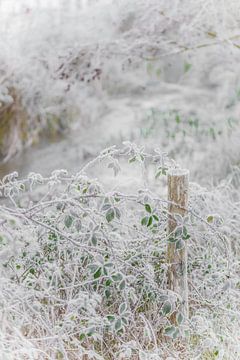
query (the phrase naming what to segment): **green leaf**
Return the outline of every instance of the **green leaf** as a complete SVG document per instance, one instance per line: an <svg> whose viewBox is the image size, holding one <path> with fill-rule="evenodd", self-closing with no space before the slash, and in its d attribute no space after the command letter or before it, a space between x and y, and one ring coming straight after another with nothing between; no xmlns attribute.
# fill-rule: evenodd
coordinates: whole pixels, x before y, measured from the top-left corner
<svg viewBox="0 0 240 360"><path fill-rule="evenodd" d="M158 216L154 214L153 216L154 220L158 222L159 220Z"/></svg>
<svg viewBox="0 0 240 360"><path fill-rule="evenodd" d="M90 264L89 266L88 264L88 267L91 273L93 273L98 269L98 265L94 264Z"/></svg>
<svg viewBox="0 0 240 360"><path fill-rule="evenodd" d="M102 210L105 211L107 211L110 207L111 209L111 204L107 203L103 205Z"/></svg>
<svg viewBox="0 0 240 360"><path fill-rule="evenodd" d="M168 242L173 243L175 243L178 239L175 237L172 236L168 238Z"/></svg>
<svg viewBox="0 0 240 360"><path fill-rule="evenodd" d="M175 230L174 234L176 238L178 238L182 237L182 233L183 231L182 227L177 227Z"/></svg>
<svg viewBox="0 0 240 360"><path fill-rule="evenodd" d="M114 263L109 262L105 263L105 266L108 267L113 267L115 265L113 264Z"/></svg>
<svg viewBox="0 0 240 360"><path fill-rule="evenodd" d="M121 215L121 213L119 209L115 207L116 208L114 208L117 219L120 219Z"/></svg>
<svg viewBox="0 0 240 360"><path fill-rule="evenodd" d="M176 321L177 319L177 324L179 325L183 322L184 318L183 314L180 312L177 314Z"/></svg>
<svg viewBox="0 0 240 360"><path fill-rule="evenodd" d="M174 333L173 332L172 338L175 339L179 336L180 332L178 328L177 327Z"/></svg>
<svg viewBox="0 0 240 360"><path fill-rule="evenodd" d="M188 232L186 226L183 226L183 234L185 238L188 234Z"/></svg>
<svg viewBox="0 0 240 360"><path fill-rule="evenodd" d="M94 279L97 279L101 276L102 272L102 268L100 266L94 274Z"/></svg>
<svg viewBox="0 0 240 360"><path fill-rule="evenodd" d="M108 321L113 322L115 320L115 316L113 315L108 315L106 316L108 320Z"/></svg>
<svg viewBox="0 0 240 360"><path fill-rule="evenodd" d="M113 274L112 277L113 281L117 282L122 280L123 279L123 275L120 273L115 273L117 274Z"/></svg>
<svg viewBox="0 0 240 360"><path fill-rule="evenodd" d="M168 301L167 301L163 304L162 311L163 315L169 315L167 314L171 313L172 309L172 306L170 302Z"/></svg>
<svg viewBox="0 0 240 360"><path fill-rule="evenodd" d="M114 327L116 331L119 331L122 327L122 321L120 317L118 320L117 318L117 322L116 320Z"/></svg>
<svg viewBox="0 0 240 360"><path fill-rule="evenodd" d="M176 248L177 250L181 250L185 247L185 243L184 240L180 239L176 242Z"/></svg>
<svg viewBox="0 0 240 360"><path fill-rule="evenodd" d="M190 63L185 62L184 65L184 73L188 72L190 70L192 66Z"/></svg>
<svg viewBox="0 0 240 360"><path fill-rule="evenodd" d="M129 159L129 163L132 163L136 161L136 156L133 157Z"/></svg>
<svg viewBox="0 0 240 360"><path fill-rule="evenodd" d="M148 222L149 219L146 215L146 217L142 218L141 223L142 226L146 226Z"/></svg>
<svg viewBox="0 0 240 360"><path fill-rule="evenodd" d="M152 225L153 221L153 217L151 216L150 215L148 222L147 227L150 227Z"/></svg>
<svg viewBox="0 0 240 360"><path fill-rule="evenodd" d="M149 213L151 214L152 212L151 206L149 204L145 204L145 210Z"/></svg>
<svg viewBox="0 0 240 360"><path fill-rule="evenodd" d="M215 218L211 215L210 214L207 218L207 222L210 223L212 223L214 219Z"/></svg>
<svg viewBox="0 0 240 360"><path fill-rule="evenodd" d="M87 333L87 336L90 337L95 333L95 328L90 328Z"/></svg>
<svg viewBox="0 0 240 360"><path fill-rule="evenodd" d="M160 175L167 175L167 172L168 168L164 167L159 167L155 175L156 180L159 176L160 178Z"/></svg>
<svg viewBox="0 0 240 360"><path fill-rule="evenodd" d="M114 218L115 216L115 214L114 210L115 209L111 208L107 211L106 215L106 219L109 224Z"/></svg>
<svg viewBox="0 0 240 360"><path fill-rule="evenodd" d="M104 292L105 297L108 299L111 295L111 293L109 289L106 289Z"/></svg>
<svg viewBox="0 0 240 360"><path fill-rule="evenodd" d="M103 273L104 275L108 275L108 268L104 266L103 269L102 267Z"/></svg>
<svg viewBox="0 0 240 360"><path fill-rule="evenodd" d="M166 336L173 337L176 330L177 329L173 326L169 326L165 328L164 332Z"/></svg>
<svg viewBox="0 0 240 360"><path fill-rule="evenodd" d="M119 307L118 311L121 316L127 309L127 305L124 301L124 303L122 303Z"/></svg>
<svg viewBox="0 0 240 360"><path fill-rule="evenodd" d="M81 230L82 226L81 220L77 219L79 220L76 220L75 225L76 230L79 232Z"/></svg>
<svg viewBox="0 0 240 360"><path fill-rule="evenodd" d="M124 323L126 326L128 322L127 318L123 317L121 318L123 323Z"/></svg>
<svg viewBox="0 0 240 360"><path fill-rule="evenodd" d="M70 228L73 222L73 220L72 216L68 215L67 214L64 220L64 223L67 228Z"/></svg>
<svg viewBox="0 0 240 360"><path fill-rule="evenodd" d="M169 169L165 168L162 168L162 175L167 175L167 170Z"/></svg>
<svg viewBox="0 0 240 360"><path fill-rule="evenodd" d="M97 245L97 238L95 234L93 234L91 238L91 244L95 246Z"/></svg>
<svg viewBox="0 0 240 360"><path fill-rule="evenodd" d="M119 288L120 290L124 290L126 286L126 281L124 280L122 280L119 285Z"/></svg>
<svg viewBox="0 0 240 360"><path fill-rule="evenodd" d="M188 231L186 227L187 226L183 226L183 239L186 240L190 238L190 234L189 236Z"/></svg>
<svg viewBox="0 0 240 360"><path fill-rule="evenodd" d="M30 272L33 276L35 274L35 270L36 269L32 268L29 270L29 274Z"/></svg>
<svg viewBox="0 0 240 360"><path fill-rule="evenodd" d="M111 279L107 279L105 283L105 286L110 286L112 284L112 280Z"/></svg>
<svg viewBox="0 0 240 360"><path fill-rule="evenodd" d="M83 332L81 335L80 333L79 340L82 341L86 338L86 336Z"/></svg>
<svg viewBox="0 0 240 360"><path fill-rule="evenodd" d="M175 120L178 125L181 121L180 116L178 115L176 115Z"/></svg>

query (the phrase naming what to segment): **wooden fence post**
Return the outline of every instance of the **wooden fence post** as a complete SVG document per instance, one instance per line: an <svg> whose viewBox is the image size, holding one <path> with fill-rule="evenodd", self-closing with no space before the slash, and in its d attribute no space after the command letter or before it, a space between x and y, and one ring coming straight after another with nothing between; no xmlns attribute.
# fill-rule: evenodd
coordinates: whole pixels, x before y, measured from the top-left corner
<svg viewBox="0 0 240 360"><path fill-rule="evenodd" d="M180 310L186 319L189 315L188 302L188 290L187 267L187 240L184 241L184 246L177 250L177 242L168 242L167 252L168 274L168 288L181 296L182 302L180 306ZM169 204L168 209L169 213L168 228L168 232L169 238L174 238L177 225L176 219L174 217L175 213L183 217L187 214L188 200L189 174L189 171L184 169L174 169L168 171L168 198Z"/></svg>

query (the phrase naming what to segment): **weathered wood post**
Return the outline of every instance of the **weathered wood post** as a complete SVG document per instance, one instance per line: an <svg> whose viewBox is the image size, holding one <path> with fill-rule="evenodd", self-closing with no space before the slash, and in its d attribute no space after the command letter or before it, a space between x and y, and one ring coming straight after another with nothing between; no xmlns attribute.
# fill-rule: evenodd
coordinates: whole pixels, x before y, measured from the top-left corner
<svg viewBox="0 0 240 360"><path fill-rule="evenodd" d="M177 246L177 241L169 241L167 251L168 273L168 286L170 290L172 290L181 296L182 302L180 306L180 310L186 319L189 314L188 303L188 291L187 268L187 241L184 241L184 246ZM168 171L168 199L169 203L168 208L169 213L168 228L168 236L174 240L177 223L174 217L175 213L184 217L187 212L188 202L189 170L181 169L174 169ZM183 245L183 242L180 243Z"/></svg>

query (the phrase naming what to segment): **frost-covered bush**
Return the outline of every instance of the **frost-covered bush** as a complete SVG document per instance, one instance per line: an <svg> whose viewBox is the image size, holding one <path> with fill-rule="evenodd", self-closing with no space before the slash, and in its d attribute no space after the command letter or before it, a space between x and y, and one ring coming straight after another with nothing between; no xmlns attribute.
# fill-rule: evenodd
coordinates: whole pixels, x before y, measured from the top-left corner
<svg viewBox="0 0 240 360"><path fill-rule="evenodd" d="M9 0L3 0L1 4L0 43L1 49L0 70L5 73L0 79L0 83L16 88L21 97L23 107L30 116L32 126L54 130L61 130L73 126L72 120L77 120L74 126L100 122L121 97L126 97L130 107L136 117L145 118L145 105L160 112L178 111L186 117L190 114L199 119L200 128L208 128L213 136L229 122L238 122L239 106L239 41L238 29L240 8L239 2L232 0L225 2L201 0L197 2L188 0L168 2L164 0L134 1L125 0L77 1L41 1L21 0L10 5ZM223 131L224 139L228 131Z"/></svg>
<svg viewBox="0 0 240 360"><path fill-rule="evenodd" d="M105 150L95 159L82 168L76 175L70 175L64 170L54 171L48 179L32 172L26 179L20 180L14 172L1 181L0 233L1 283L0 297L1 315L0 349L4 359L77 359L82 358L91 359L164 359L168 356L172 358L237 359L240 353L237 330L239 326L239 213L239 168L235 169L231 176L218 188L208 191L193 183L190 187L190 201L188 215L184 218L176 217L177 227L175 234L167 233L168 213L168 203L166 195L166 172L177 165L158 150L149 153L133 144L127 142L121 149L111 148ZM188 244L189 254L188 263L190 318L186 320L178 309L181 301L178 293L168 290L166 252L168 242L174 242L179 250ZM102 168L106 176L96 178ZM172 324L173 312L178 320Z"/></svg>

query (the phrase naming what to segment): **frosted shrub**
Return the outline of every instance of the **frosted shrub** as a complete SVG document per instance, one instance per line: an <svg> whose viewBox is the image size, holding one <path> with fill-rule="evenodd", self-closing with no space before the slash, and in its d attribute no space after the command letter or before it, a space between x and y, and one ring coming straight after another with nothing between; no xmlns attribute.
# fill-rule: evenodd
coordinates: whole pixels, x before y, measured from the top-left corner
<svg viewBox="0 0 240 360"><path fill-rule="evenodd" d="M219 354L235 360L240 348L234 333L239 325L239 298L238 261L232 256L240 252L237 244L239 213L236 202L230 199L239 180L239 169L219 191L207 192L195 184L191 185L189 213L186 218L176 217L178 225L175 234L167 234L168 202L164 194L166 185L165 176L168 169L177 166L158 150L150 153L127 142L122 148L108 148L75 175L70 175L65 170L54 171L48 179L33 173L23 180L18 179L16 172L7 176L1 181L0 234L1 283L0 297L1 315L0 349L5 359L78 359L82 358L91 359L164 359L167 354L179 359L199 354L217 359ZM167 279L166 246L169 241L174 242L179 250L189 242L189 285L190 319L185 319L179 309L180 299L178 294L168 290ZM126 192L116 181L126 169L142 179L142 186L129 185ZM100 167L113 172L115 177L105 177L101 181L92 177ZM174 312L177 321L174 325L171 319ZM219 206L223 201L225 206Z"/></svg>

